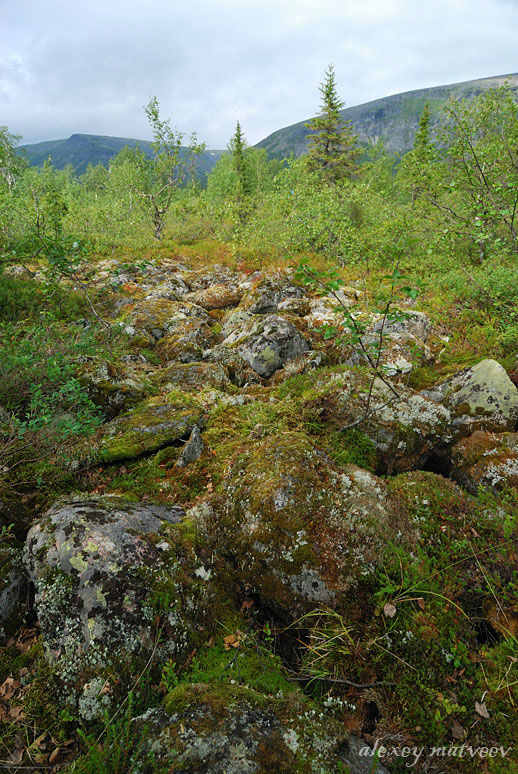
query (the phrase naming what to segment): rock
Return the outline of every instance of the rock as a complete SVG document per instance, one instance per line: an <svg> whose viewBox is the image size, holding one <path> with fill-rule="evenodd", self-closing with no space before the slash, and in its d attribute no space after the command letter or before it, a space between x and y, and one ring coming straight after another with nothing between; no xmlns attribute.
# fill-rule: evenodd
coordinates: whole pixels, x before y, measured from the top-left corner
<svg viewBox="0 0 518 774"><path fill-rule="evenodd" d="M453 418L452 430L455 437L466 436L478 430L493 432L514 431L518 418L518 390L509 378L504 368L496 361L488 359L481 361L473 367L463 370L443 383L427 391L423 391L423 395L443 404L450 410Z"/></svg>
<svg viewBox="0 0 518 774"><path fill-rule="evenodd" d="M340 750L340 760L346 766L345 771L349 774L391 774L388 770L380 764L378 758L374 764L375 751L371 748L362 740L354 736L349 736L345 743ZM415 760L411 756L410 761Z"/></svg>
<svg viewBox="0 0 518 774"><path fill-rule="evenodd" d="M27 579L22 562L22 548L9 533L2 535L0 543L0 639L13 633L17 627L21 624L25 606L22 602L23 595L27 593Z"/></svg>
<svg viewBox="0 0 518 774"><path fill-rule="evenodd" d="M240 301L243 295L243 291L235 286L221 285L213 285L207 288L196 291L187 296L187 300L191 301L206 310L223 309L229 307L236 306Z"/></svg>
<svg viewBox="0 0 518 774"><path fill-rule="evenodd" d="M381 318L376 321L372 327L372 331L379 332L383 325L383 334L395 341L406 343L409 340L418 340L424 343L426 342L431 328L430 320L424 312L414 311L406 311L395 310L399 315L403 315L403 319L387 319L384 325Z"/></svg>
<svg viewBox="0 0 518 774"><path fill-rule="evenodd" d="M447 408L398 384L397 389L399 397L395 397L381 380L376 380L373 393L372 409L373 413L361 425L361 429L374 443L378 452L378 472L391 475L423 466L432 454L442 455L451 439L450 427L451 415ZM357 404L355 408L355 415L360 415L361 407Z"/></svg>
<svg viewBox="0 0 518 774"><path fill-rule="evenodd" d="M307 611L317 604L340 606L340 598L379 567L391 545L412 543L412 531L408 526L404 512L388 494L385 484L373 474L350 465L336 470L324 455L313 447L301 433L285 433L274 438L268 438L239 450L223 483L224 494L214 499L212 517L196 512L192 516L216 555L228 557L229 567L216 567L216 575L222 578L229 572L228 588L239 582L246 592L256 594L268 605L292 615Z"/></svg>
<svg viewBox="0 0 518 774"><path fill-rule="evenodd" d="M476 495L480 487L487 488L497 491L507 487L518 488L518 433L507 433L499 434L477 431L470 436L459 441L452 449L452 462L451 477L469 492Z"/></svg>
<svg viewBox="0 0 518 774"><path fill-rule="evenodd" d="M292 323L282 317L275 315L260 316L254 315L245 323L243 328L229 335L222 344L223 347L236 348L242 357L255 372L264 378L268 378L288 360L299 355L308 350L308 344Z"/></svg>
<svg viewBox="0 0 518 774"><path fill-rule="evenodd" d="M120 364L93 361L82 364L78 370L78 379L87 390L90 398L95 404L101 407L106 416L110 418L133 405L143 398L147 392L148 386L144 380L132 374Z"/></svg>
<svg viewBox="0 0 518 774"><path fill-rule="evenodd" d="M65 699L73 706L76 701L84 720L101 716L115 689L114 671L122 681L122 664L126 674L131 663L136 674L156 647L158 657L169 658L183 652L191 641L201 619L202 607L199 589L205 594L202 581L193 574L197 564L182 537L183 510L179 507L132 503L116 497L88 496L56 502L28 532L24 560L35 591L35 605L41 627L46 657L63 683ZM156 616L163 613L163 634L157 648Z"/></svg>
<svg viewBox="0 0 518 774"><path fill-rule="evenodd" d="M205 361L216 364L225 369L232 384L238 387L243 387L258 384L264 384L264 380L248 364L237 349L225 346L224 344L219 344L211 349L204 352L203 357Z"/></svg>
<svg viewBox="0 0 518 774"><path fill-rule="evenodd" d="M200 423L201 410L194 400L181 391L174 391L165 398L159 397L150 399L124 415L106 425L100 453L101 458L106 464L135 458L174 443L189 436L194 426Z"/></svg>
<svg viewBox="0 0 518 774"><path fill-rule="evenodd" d="M179 388L188 391L196 391L208 386L216 387L221 389L231 385L226 369L222 364L218 363L201 362L181 363L175 362L158 372L157 377L158 382L167 389Z"/></svg>
<svg viewBox="0 0 518 774"><path fill-rule="evenodd" d="M209 327L204 321L194 318L189 318L184 320L176 333L167 335L160 339L157 343L155 349L157 355L163 363L169 363L174 361L185 362L192 362L201 360L204 350L210 346L212 337L212 333Z"/></svg>
<svg viewBox="0 0 518 774"><path fill-rule="evenodd" d="M374 445L376 454L376 473L391 475L424 465L432 454L443 455L451 438L450 429L451 415L445 407L401 385L394 385L395 395L383 381L376 379L373 386L370 375L361 369L350 369L332 372L327 368L325 372L307 372L307 385L300 398L302 411L311 412L316 421L327 423L329 429L341 432L351 426L369 438ZM372 386L372 392L366 417L367 399Z"/></svg>
<svg viewBox="0 0 518 774"><path fill-rule="evenodd" d="M243 686L224 684L193 683L180 685L169 694L164 703L164 708L152 709L136 721L149 730L143 747L154 752L154 765L169 770L184 770L196 774L281 774L313 774L317 772L336 771L340 760L340 745L346 736L342 727L333 719L315 710L310 701L300 694L291 694L287 697L268 696ZM144 769L144 774L152 774L152 769Z"/></svg>
<svg viewBox="0 0 518 774"><path fill-rule="evenodd" d="M131 312L127 313L126 323L140 333L145 333L153 340L157 340L169 334L181 332L186 320L192 318L208 323L210 319L206 311L197 305L184 301L173 301L163 298L151 298L138 301Z"/></svg>
<svg viewBox="0 0 518 774"><path fill-rule="evenodd" d="M284 367L276 372L271 379L271 384L279 384L288 379L296 375L303 374L311 370L318 368L324 364L326 358L324 353L317 351L311 350L293 358L286 363Z"/></svg>
<svg viewBox="0 0 518 774"><path fill-rule="evenodd" d="M252 314L270 314L277 311L280 301L287 299L299 299L303 297L303 292L301 288L291 284L289 280L286 276L282 275L275 275L260 279L259 283L253 285L243 299L241 308Z"/></svg>
<svg viewBox="0 0 518 774"><path fill-rule="evenodd" d="M181 468L192 462L197 460L201 456L204 446L198 426L195 425L188 440L181 453L176 465Z"/></svg>
<svg viewBox="0 0 518 774"><path fill-rule="evenodd" d="M277 311L304 317L310 313L310 307L308 299L303 297L301 298L291 297L280 301L277 307Z"/></svg>

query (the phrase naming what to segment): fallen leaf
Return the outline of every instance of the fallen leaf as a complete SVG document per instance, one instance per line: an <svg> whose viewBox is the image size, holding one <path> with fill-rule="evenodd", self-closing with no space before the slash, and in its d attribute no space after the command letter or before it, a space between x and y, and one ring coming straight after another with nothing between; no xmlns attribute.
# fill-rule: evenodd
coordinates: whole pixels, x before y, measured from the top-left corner
<svg viewBox="0 0 518 774"><path fill-rule="evenodd" d="M423 598L418 598L417 601L418 605L421 610L424 610L425 608L425 602Z"/></svg>
<svg viewBox="0 0 518 774"><path fill-rule="evenodd" d="M12 677L7 677L0 687L0 696L7 701L14 697L16 693L21 686L21 683Z"/></svg>
<svg viewBox="0 0 518 774"><path fill-rule="evenodd" d="M251 599L244 599L241 606L241 611L243 611L250 610L254 604L254 601Z"/></svg>
<svg viewBox="0 0 518 774"><path fill-rule="evenodd" d="M464 738L465 734L466 733L464 728L458 723L454 720L452 724L452 730L451 728L453 738L458 740L462 740Z"/></svg>
<svg viewBox="0 0 518 774"><path fill-rule="evenodd" d="M12 752L7 760L10 765L18 765L22 762L24 754L24 748L17 748Z"/></svg>
<svg viewBox="0 0 518 774"><path fill-rule="evenodd" d="M476 702L475 703L475 711L482 717L488 719L489 715L485 702L480 703Z"/></svg>
<svg viewBox="0 0 518 774"><path fill-rule="evenodd" d="M52 764L56 763L59 758L61 750L59 746L52 751L52 752L49 757L49 763Z"/></svg>
<svg viewBox="0 0 518 774"><path fill-rule="evenodd" d="M386 617L388 617L393 618L396 613L396 607L391 603L387 602L384 606L383 610Z"/></svg>
<svg viewBox="0 0 518 774"><path fill-rule="evenodd" d="M26 716L23 710L23 705L16 705L10 707L9 712L9 716L14 720L23 720Z"/></svg>

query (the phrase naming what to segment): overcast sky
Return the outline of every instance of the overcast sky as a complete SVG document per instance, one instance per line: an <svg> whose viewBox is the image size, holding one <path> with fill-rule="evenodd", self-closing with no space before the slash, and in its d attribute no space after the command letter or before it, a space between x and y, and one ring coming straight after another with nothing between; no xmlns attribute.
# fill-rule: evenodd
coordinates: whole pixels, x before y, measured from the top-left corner
<svg viewBox="0 0 518 774"><path fill-rule="evenodd" d="M317 114L319 105L318 87L328 63L334 64L340 97L350 106L402 91L518 71L518 0L269 0L83 0L0 0L0 124L23 136L23 143L67 137L74 132L150 139L143 108L151 96L157 96L163 117L171 116L175 125L188 135L193 131L211 148L225 148L238 118L251 145L277 129Z"/></svg>

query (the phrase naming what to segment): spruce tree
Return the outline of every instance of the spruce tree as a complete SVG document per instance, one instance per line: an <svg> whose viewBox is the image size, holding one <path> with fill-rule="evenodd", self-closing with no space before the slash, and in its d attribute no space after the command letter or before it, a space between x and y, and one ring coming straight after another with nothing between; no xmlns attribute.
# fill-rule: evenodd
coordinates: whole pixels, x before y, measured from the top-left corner
<svg viewBox="0 0 518 774"><path fill-rule="evenodd" d="M342 118L340 112L345 105L339 98L337 92L333 65L330 64L325 74L325 81L319 86L322 97L321 114L309 122L306 126L311 130L308 137L309 143L308 165L310 170L319 172L323 180L333 184L344 178L351 176L355 169L359 153L358 140L349 123Z"/></svg>
<svg viewBox="0 0 518 774"><path fill-rule="evenodd" d="M230 142L230 149L232 153L233 166L237 176L237 199L240 200L252 194L252 189L249 171L247 165L245 155L246 143L239 121L237 121L235 132Z"/></svg>

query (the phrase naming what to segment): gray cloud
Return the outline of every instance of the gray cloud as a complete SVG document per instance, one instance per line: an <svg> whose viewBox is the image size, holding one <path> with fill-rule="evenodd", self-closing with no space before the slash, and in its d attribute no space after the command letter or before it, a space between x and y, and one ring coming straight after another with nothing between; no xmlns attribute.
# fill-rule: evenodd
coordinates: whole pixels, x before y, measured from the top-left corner
<svg viewBox="0 0 518 774"><path fill-rule="evenodd" d="M318 86L328 62L334 62L340 95L349 106L401 91L517 71L518 8L516 2L501 0L437 0L423 5L412 0L263 0L149 0L145 3L117 0L90 0L79 7L68 0L0 0L0 122L29 142L65 137L74 132L150 138L143 107L152 95L157 95L163 113L188 135L193 131L211 147L225 147L239 117L249 142L254 143L281 127L309 117L318 111Z"/></svg>

